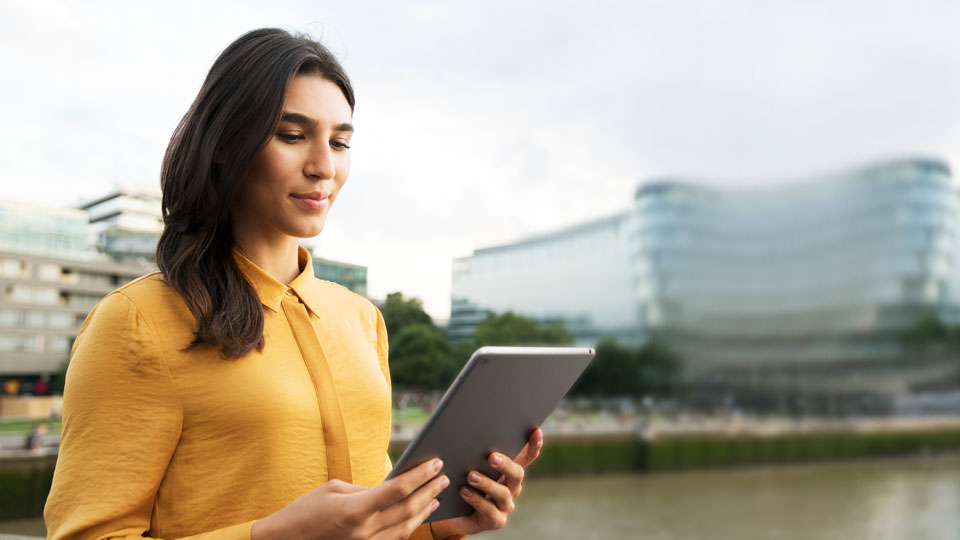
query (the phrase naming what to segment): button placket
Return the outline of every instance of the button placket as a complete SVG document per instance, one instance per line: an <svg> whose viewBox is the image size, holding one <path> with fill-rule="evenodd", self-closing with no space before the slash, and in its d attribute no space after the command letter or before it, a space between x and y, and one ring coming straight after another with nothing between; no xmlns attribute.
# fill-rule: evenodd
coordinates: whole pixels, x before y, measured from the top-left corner
<svg viewBox="0 0 960 540"><path fill-rule="evenodd" d="M352 484L352 475L346 429L333 374L312 324L306 307L291 289L287 290L288 295L283 299L282 307L313 383L317 396L326 448L328 479L338 479Z"/></svg>

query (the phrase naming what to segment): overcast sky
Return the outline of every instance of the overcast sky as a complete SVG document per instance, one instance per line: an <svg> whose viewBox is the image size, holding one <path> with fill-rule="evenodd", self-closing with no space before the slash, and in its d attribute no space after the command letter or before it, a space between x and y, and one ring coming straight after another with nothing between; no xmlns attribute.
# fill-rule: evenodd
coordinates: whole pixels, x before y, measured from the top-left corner
<svg viewBox="0 0 960 540"><path fill-rule="evenodd" d="M944 1L603 1L269 2L68 2L40 0L0 0L0 126L0 198L63 206L92 198L120 185L158 185L159 165L170 134L194 97L211 63L226 45L247 30L268 25L308 32L326 43L342 59L357 92L352 174L316 244L322 256L369 266L369 295L378 299L395 290L423 298L430 313L444 320L449 314L450 260L472 251L627 208L637 183L649 178L684 178L716 185L752 185L793 180L905 155L933 155L960 165L960 3Z"/></svg>

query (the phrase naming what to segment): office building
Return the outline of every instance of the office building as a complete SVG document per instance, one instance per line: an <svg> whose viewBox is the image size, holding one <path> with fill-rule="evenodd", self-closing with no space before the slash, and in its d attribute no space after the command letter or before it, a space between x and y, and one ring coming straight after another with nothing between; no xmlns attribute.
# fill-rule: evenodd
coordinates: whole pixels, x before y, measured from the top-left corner
<svg viewBox="0 0 960 540"><path fill-rule="evenodd" d="M367 267L318 257L312 257L314 273L320 279L337 283L362 296L366 296L367 292Z"/></svg>
<svg viewBox="0 0 960 540"><path fill-rule="evenodd" d="M144 268L133 265L112 263L108 261L75 259L0 250L0 379L17 378L29 383L38 378L56 374L67 361L73 341L89 311L109 292L147 272Z"/></svg>
<svg viewBox="0 0 960 540"><path fill-rule="evenodd" d="M658 337L683 357L687 378L702 387L763 389L769 397L777 395L824 394L897 395L934 384L960 384L960 366L947 359L928 359L921 365L904 365L900 335L920 318L932 315L951 323L960 322L960 201L947 164L937 159L902 159L841 174L766 188L720 189L678 180L649 181L638 188L629 212L534 239L482 250L454 262L451 329L466 335L482 310L512 310L539 318L563 318L582 344L595 340L597 335L632 336L635 341Z"/></svg>
<svg viewBox="0 0 960 540"><path fill-rule="evenodd" d="M112 261L119 262L149 263L155 261L156 246L163 228L162 210L162 194L157 190L146 188L125 188L111 192L104 196L82 204L79 208L89 214L89 241L96 251L107 255Z"/></svg>
<svg viewBox="0 0 960 540"><path fill-rule="evenodd" d="M146 271L143 267L111 263L89 249L88 238L89 220L87 210L54 208L22 203L0 202L0 380L6 381L14 379L24 384L15 385L28 392L38 378L56 374L68 357L73 340L88 312L105 294Z"/></svg>
<svg viewBox="0 0 960 540"><path fill-rule="evenodd" d="M89 257L86 234L88 223L88 213L82 210L46 207L38 205L8 201L0 201L0 250L58 257L77 258Z"/></svg>
<svg viewBox="0 0 960 540"><path fill-rule="evenodd" d="M447 332L454 342L468 338L478 323L490 312L514 311L543 322L563 321L581 345L593 345L601 335L612 335L624 342L635 342L643 338L635 304L629 293L633 288L628 245L630 214L626 212L566 229L525 239L512 244L475 250L473 256L453 260L451 317Z"/></svg>
<svg viewBox="0 0 960 540"><path fill-rule="evenodd" d="M155 270L155 248L163 228L160 193L149 189L121 189L86 203L75 209L50 208L28 204L0 202L0 382L16 379L21 389L29 393L35 380L57 375L67 360L75 337L91 308L111 291L140 276ZM319 278L338 283L361 295L366 295L367 267L318 258L313 259L314 271Z"/></svg>

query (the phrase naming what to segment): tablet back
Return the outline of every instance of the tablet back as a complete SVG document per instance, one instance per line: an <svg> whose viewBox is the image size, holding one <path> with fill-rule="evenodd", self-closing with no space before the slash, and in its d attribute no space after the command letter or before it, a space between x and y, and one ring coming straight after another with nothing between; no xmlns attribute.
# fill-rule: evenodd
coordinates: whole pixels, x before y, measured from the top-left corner
<svg viewBox="0 0 960 540"><path fill-rule="evenodd" d="M495 451L513 457L522 449L533 430L546 419L594 357L593 349L579 348L526 347L483 347L476 351L443 397L424 427L399 459L389 477L393 477L435 457L440 457L444 462L443 472L452 482L439 496L440 506L426 521L431 522L470 514L474 509L459 496L458 490L465 484L468 471L477 470L496 480L501 475L489 466L487 460L490 453Z"/></svg>

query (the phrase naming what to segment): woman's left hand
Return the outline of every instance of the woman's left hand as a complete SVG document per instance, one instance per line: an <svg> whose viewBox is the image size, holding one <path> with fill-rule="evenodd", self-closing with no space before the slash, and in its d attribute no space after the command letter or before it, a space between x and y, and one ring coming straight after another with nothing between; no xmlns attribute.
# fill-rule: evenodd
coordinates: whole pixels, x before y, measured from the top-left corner
<svg viewBox="0 0 960 540"><path fill-rule="evenodd" d="M466 479L469 485L460 488L460 496L476 510L471 515L432 523L432 532L437 539L458 534L473 534L484 531L502 528L515 508L515 500L521 493L525 470L539 456L543 443L543 432L538 428L531 435L525 446L513 460L501 453L493 453L488 457L491 467L502 474L500 480L496 481L477 471L471 471Z"/></svg>

